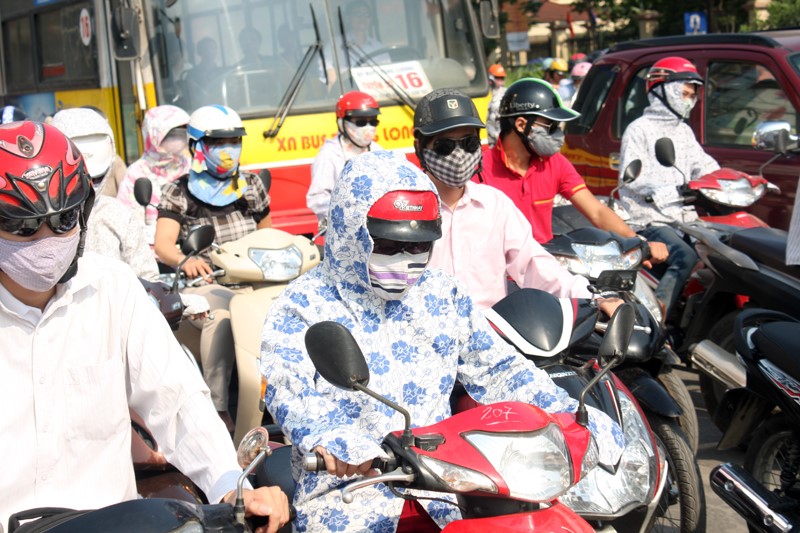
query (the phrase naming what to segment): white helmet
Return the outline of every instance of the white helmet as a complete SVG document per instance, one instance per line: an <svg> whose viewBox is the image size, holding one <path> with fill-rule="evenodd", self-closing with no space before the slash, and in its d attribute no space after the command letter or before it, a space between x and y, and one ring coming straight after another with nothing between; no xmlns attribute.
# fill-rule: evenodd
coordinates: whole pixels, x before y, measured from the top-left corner
<svg viewBox="0 0 800 533"><path fill-rule="evenodd" d="M105 177L112 165L116 154L112 129L106 118L97 111L87 108L69 108L58 111L53 117L52 124L70 138L76 145L83 155L87 170L96 184Z"/></svg>
<svg viewBox="0 0 800 533"><path fill-rule="evenodd" d="M238 114L231 108L223 105L211 105L200 107L191 114L188 125L188 132L190 140L195 142L204 137L220 138L231 137L240 137L246 134L242 121Z"/></svg>

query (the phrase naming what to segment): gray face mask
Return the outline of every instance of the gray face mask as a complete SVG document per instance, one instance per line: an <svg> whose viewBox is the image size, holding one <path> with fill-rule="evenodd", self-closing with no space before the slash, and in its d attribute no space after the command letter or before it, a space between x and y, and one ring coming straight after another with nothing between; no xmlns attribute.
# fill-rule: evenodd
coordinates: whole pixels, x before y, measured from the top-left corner
<svg viewBox="0 0 800 533"><path fill-rule="evenodd" d="M541 157L549 157L561 151L564 141L564 133L561 129L557 129L553 134L548 133L547 129L537 126L533 126L530 131L527 137L528 145L532 151Z"/></svg>
<svg viewBox="0 0 800 533"><path fill-rule="evenodd" d="M65 274L74 260L80 239L80 231L75 231L72 235L64 236L50 236L31 241L10 241L0 238L0 269L8 275L17 284L31 291L44 292L54 287Z"/></svg>

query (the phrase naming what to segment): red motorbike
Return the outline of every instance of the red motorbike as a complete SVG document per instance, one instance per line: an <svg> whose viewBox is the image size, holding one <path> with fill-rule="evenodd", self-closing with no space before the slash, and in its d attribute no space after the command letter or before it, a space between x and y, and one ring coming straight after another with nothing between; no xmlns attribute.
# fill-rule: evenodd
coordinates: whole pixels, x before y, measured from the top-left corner
<svg viewBox="0 0 800 533"><path fill-rule="evenodd" d="M405 429L391 433L384 438L382 447L390 459L372 464L381 474L356 480L343 489L342 499L346 503L352 502L354 491L383 482L395 490L416 489L454 494L464 519L447 524L443 532L521 531L552 532L592 532L594 528L557 500L598 464L598 447L587 427L588 414L584 400L586 393L623 357L633 329L634 313L630 306L623 305L612 319L600 350L603 368L585 388L576 414L550 414L537 407L519 402L502 402L474 408L427 427L411 428L410 416L405 409L368 388L369 370L361 352L349 331L339 323L323 322L311 326L306 335L306 346L311 360L322 377L339 388L364 393L405 415ZM440 531L426 515L420 516L415 505L406 505L397 531ZM312 453L305 456L308 471L325 470L323 457ZM413 500L413 495L405 494L405 498Z"/></svg>

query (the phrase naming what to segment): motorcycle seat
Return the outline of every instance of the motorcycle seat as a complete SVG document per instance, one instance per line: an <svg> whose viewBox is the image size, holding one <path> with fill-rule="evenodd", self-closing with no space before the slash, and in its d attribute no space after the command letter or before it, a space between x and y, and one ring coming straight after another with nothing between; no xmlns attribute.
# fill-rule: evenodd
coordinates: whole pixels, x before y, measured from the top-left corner
<svg viewBox="0 0 800 533"><path fill-rule="evenodd" d="M800 266L787 266L785 262L786 254L787 232L779 229L762 227L754 227L735 232L730 237L729 245L734 248L748 255L755 261L793 277L800 278Z"/></svg>
<svg viewBox="0 0 800 533"><path fill-rule="evenodd" d="M794 378L800 380L800 360L797 356L800 351L800 323L790 322L772 322L761 325L752 337L753 342L762 356L772 362Z"/></svg>

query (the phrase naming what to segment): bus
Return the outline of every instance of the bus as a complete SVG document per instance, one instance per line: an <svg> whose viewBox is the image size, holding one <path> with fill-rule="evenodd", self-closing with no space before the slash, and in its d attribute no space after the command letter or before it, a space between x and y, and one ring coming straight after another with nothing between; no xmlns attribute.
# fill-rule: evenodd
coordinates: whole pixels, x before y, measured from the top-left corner
<svg viewBox="0 0 800 533"><path fill-rule="evenodd" d="M415 102L433 88L457 87L472 98L485 117L489 96L482 37L497 37L497 0L0 0L0 25L3 63L0 96L5 103L19 106L32 118L41 120L63 108L91 105L105 112L114 129L120 154L130 163L138 157L141 149L140 124L145 110L159 104L173 104L190 112L203 104L225 104L238 111L246 125L241 165L250 171L270 170L273 224L291 233L311 235L317 230L317 219L305 204L312 162L323 141L338 134L333 108L340 95L355 88L375 96L382 107L376 140L385 148L413 154L412 124Z"/></svg>

